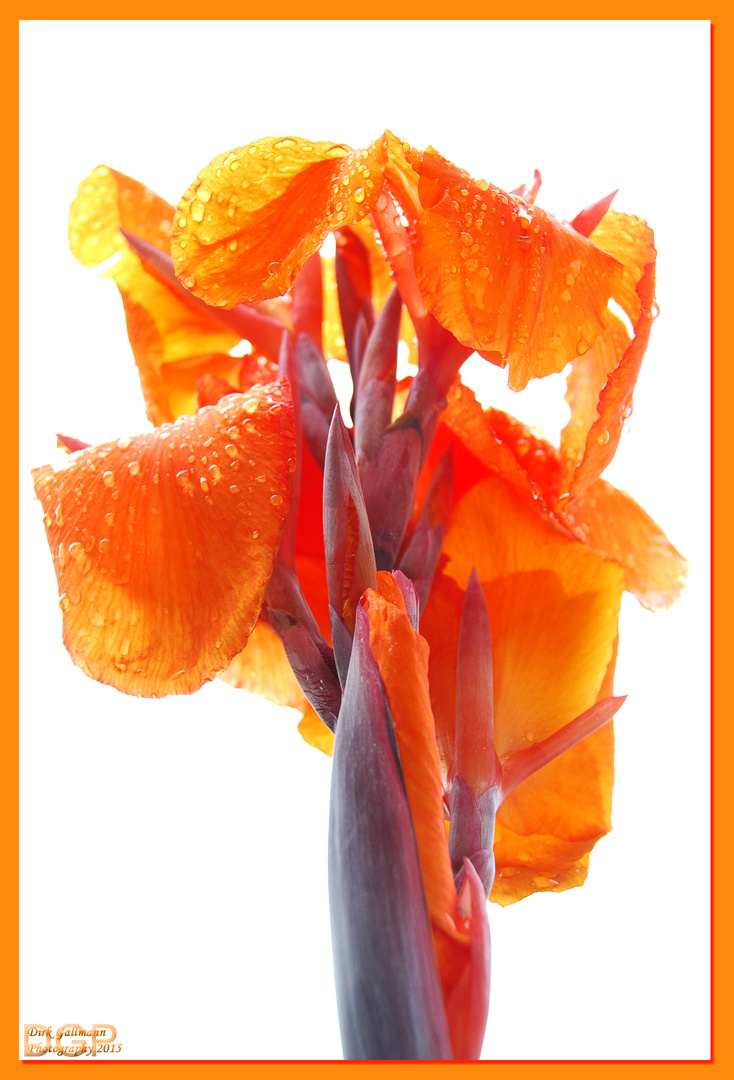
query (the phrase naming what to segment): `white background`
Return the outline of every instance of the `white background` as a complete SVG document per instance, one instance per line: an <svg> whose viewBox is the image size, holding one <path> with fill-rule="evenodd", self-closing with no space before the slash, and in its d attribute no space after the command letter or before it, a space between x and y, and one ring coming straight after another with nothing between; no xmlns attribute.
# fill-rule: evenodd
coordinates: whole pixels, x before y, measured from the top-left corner
<svg viewBox="0 0 734 1080"><path fill-rule="evenodd" d="M619 716L614 831L596 847L584 889L534 896L504 911L492 904L493 992L485 1058L699 1058L708 1056L708 433L709 147L708 23L356 22L31 22L21 26L22 533L21 812L21 1023L114 1023L124 1047L119 1058L340 1058L332 979L326 882L329 761L300 741L293 714L217 683L191 697L141 702L94 683L73 667L61 644L56 583L28 470L54 459L57 430L94 443L147 428L117 290L74 262L66 243L67 211L77 185L99 162L129 173L174 203L212 156L265 135L293 134L364 146L388 126L418 148L430 144L473 174L510 189L542 170L541 206L565 218L617 187L616 207L646 217L657 231L660 312L619 453L607 476L642 502L691 562L690 588L673 611L653 615L625 598L617 689L630 697ZM483 394L557 435L563 415L544 413L543 398L563 391L551 381L506 404L499 373L482 364Z"/></svg>

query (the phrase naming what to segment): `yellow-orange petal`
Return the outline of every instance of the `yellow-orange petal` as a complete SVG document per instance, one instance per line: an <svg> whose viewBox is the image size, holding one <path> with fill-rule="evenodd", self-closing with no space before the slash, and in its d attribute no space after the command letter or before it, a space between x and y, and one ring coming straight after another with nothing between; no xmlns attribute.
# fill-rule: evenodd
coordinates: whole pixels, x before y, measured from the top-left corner
<svg viewBox="0 0 734 1080"><path fill-rule="evenodd" d="M287 659L282 643L270 626L259 618L248 640L246 648L235 656L229 666L219 676L222 681L235 688L259 695L276 704L298 709L302 713L306 710L307 701Z"/></svg>
<svg viewBox="0 0 734 1080"><path fill-rule="evenodd" d="M640 318L641 304L637 289L646 267L657 260L653 232L645 221L634 216L608 210L597 227L591 233L589 239L596 245L617 259L623 266L622 277L615 281L611 296L622 308L633 324Z"/></svg>
<svg viewBox="0 0 734 1080"><path fill-rule="evenodd" d="M488 183L477 181L430 149L421 154L413 150L409 159L419 178L419 191L423 208L415 223L415 272L427 308L463 345L509 361L509 386L521 390L530 379L561 371L568 362L589 349L603 327L602 314L622 270L619 263L565 223Z"/></svg>
<svg viewBox="0 0 734 1080"><path fill-rule="evenodd" d="M136 180L105 166L99 166L80 184L77 196L70 209L69 236L72 253L84 265L94 267L116 255L118 260L106 270L104 275L115 280L122 297L130 342L139 372L148 418L156 425L171 421L184 412L193 413L196 408L195 383L201 372L200 358L208 354L226 354L239 342L239 337L216 321L213 317L189 304L181 295L154 277L130 248L120 230L124 229L167 253L169 249L173 207ZM227 362L211 371L222 376Z"/></svg>
<svg viewBox="0 0 734 1080"><path fill-rule="evenodd" d="M329 756L333 756L334 733L326 726L310 704L307 704L307 708L298 724L298 732L307 744Z"/></svg>
<svg viewBox="0 0 734 1080"><path fill-rule="evenodd" d="M542 835L520 836L497 821L495 835L495 858L497 870L490 898L493 902L507 906L537 892L560 892L583 885L588 873L590 844L585 841L563 841L552 835Z"/></svg>
<svg viewBox="0 0 734 1080"><path fill-rule="evenodd" d="M394 724L401 765L412 816L428 909L433 925L449 933L458 922L457 905L444 822L441 774L428 688L428 648L425 641L411 625L401 596L391 575L380 572L377 582L383 596L368 588L361 602L367 612L370 628L370 647L380 672Z"/></svg>
<svg viewBox="0 0 734 1080"><path fill-rule="evenodd" d="M568 490L572 500L582 494L603 472L615 454L622 432L624 421L631 413L633 392L647 346L656 311L654 296L655 284L655 263L648 263L636 289L640 307L640 315L634 326L634 336L615 369L611 372L599 395L596 417L587 434L582 458L574 470Z"/></svg>
<svg viewBox="0 0 734 1080"><path fill-rule="evenodd" d="M599 479L561 513L562 518L587 544L618 562L624 570L626 586L646 608L668 608L681 594L687 573L687 563L652 518L628 494Z"/></svg>
<svg viewBox="0 0 734 1080"><path fill-rule="evenodd" d="M474 567L485 590L493 639L496 747L500 758L533 742L546 737L593 705L612 653L624 581L622 569L583 544L562 535L521 502L514 491L499 478L486 480L467 494L452 515L442 551L449 557L444 572L464 588Z"/></svg>
<svg viewBox="0 0 734 1080"><path fill-rule="evenodd" d="M615 651L618 613L624 585L623 569L581 543L565 536L543 520L501 478L490 478L474 486L454 509L444 543L445 566L435 579L428 605L421 618L421 630L429 644L431 697L443 767L447 772L453 759L456 687L456 648L465 586L473 566L483 585L492 635L496 746L500 759L552 734L594 704L603 688ZM570 869L564 887L580 883L574 869L608 826L607 816L613 776L605 733L600 731L519 786L498 811L498 836L504 837L499 866L510 868L509 878L518 867L534 866L537 881L522 877L524 893L555 887L549 881L561 882L549 872ZM582 798L576 773L580 760L589 773ZM568 815L564 817L562 792L568 784Z"/></svg>
<svg viewBox="0 0 734 1080"><path fill-rule="evenodd" d="M567 391L565 397L570 409L570 418L560 435L560 453L563 475L561 483L563 491L567 491L573 472L583 455L588 433L598 417L597 407L600 395L609 375L618 365L630 342L629 335L622 321L608 309L604 314L605 329L599 336L589 352L573 361L567 379Z"/></svg>
<svg viewBox="0 0 734 1080"><path fill-rule="evenodd" d="M181 200L173 220L172 249L176 271L186 287L214 306L231 307L243 300L256 302L283 294L292 284L302 264L319 249L328 232L360 220L369 212L380 193L386 155L384 139L376 140L367 150L352 150L343 144L309 141L298 137L267 138L219 155L200 172Z"/></svg>
<svg viewBox="0 0 734 1080"><path fill-rule="evenodd" d="M290 502L290 478L295 458L292 406L286 381L224 399L220 404L146 434L81 451L56 473L48 466L35 470L34 479L58 579L65 643L75 663L90 676L128 693L146 696L192 692L226 668L247 641L259 614Z"/></svg>
<svg viewBox="0 0 734 1080"><path fill-rule="evenodd" d="M94 267L117 253L128 249L120 230L124 230L141 238L165 252L169 251L171 224L174 209L168 202L134 179L105 165L99 165L80 183L77 194L70 208L69 225L69 240L72 253L85 266Z"/></svg>

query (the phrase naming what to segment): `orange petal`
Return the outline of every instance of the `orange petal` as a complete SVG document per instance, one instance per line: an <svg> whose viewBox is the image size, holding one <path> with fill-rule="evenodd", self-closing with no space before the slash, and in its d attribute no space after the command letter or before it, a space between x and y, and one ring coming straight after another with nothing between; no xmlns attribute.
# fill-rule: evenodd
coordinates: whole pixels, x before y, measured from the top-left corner
<svg viewBox="0 0 734 1080"><path fill-rule="evenodd" d="M370 626L370 648L379 668L393 720L404 779L412 816L428 909L433 925L445 931L451 931L458 920L456 895L449 857L444 821L441 775L428 689L428 649L425 641L412 627L391 575L379 572L379 588L388 595L379 595L369 588L362 598L362 605L367 612Z"/></svg>
<svg viewBox="0 0 734 1080"><path fill-rule="evenodd" d="M647 346L656 311L654 298L655 280L655 264L649 263L637 287L641 313L634 327L634 337L622 356L616 368L612 371L600 393L597 406L597 416L587 433L583 457L574 472L569 488L571 501L577 497L601 475L615 454L621 435L624 421L631 413L633 392Z"/></svg>
<svg viewBox="0 0 734 1080"><path fill-rule="evenodd" d="M523 389L529 379L560 371L569 361L588 350L603 327L602 314L622 270L616 261L568 225L483 181L476 181L431 149L421 155L414 151L409 159L420 179L419 190L423 208L415 223L415 270L427 309L464 345L509 360L511 389Z"/></svg>
<svg viewBox="0 0 734 1080"><path fill-rule="evenodd" d="M447 395L447 408L442 414L442 422L455 436L463 452L461 461L457 460L455 470L455 494L456 500L479 481L489 475L499 475L511 483L519 496L529 505L535 504L536 511L549 509L552 503L552 493L557 492L560 481L560 467L557 449L519 421L498 410L483 410L473 392L457 379ZM477 460L484 468L477 468Z"/></svg>
<svg viewBox="0 0 734 1080"><path fill-rule="evenodd" d="M561 465L558 449L541 436L537 432L509 414L500 410L489 408L485 414L487 423L494 437L509 449L530 483L536 498L542 497L546 505L553 505L559 492Z"/></svg>
<svg viewBox="0 0 734 1080"><path fill-rule="evenodd" d="M608 308L604 315L605 329L599 336L589 352L573 361L567 379L566 400L570 408L570 419L562 431L560 439L560 452L563 474L561 485L563 491L567 491L574 469L582 458L589 430L598 418L597 406L601 392L611 372L615 370L630 342L626 327Z"/></svg>
<svg viewBox="0 0 734 1080"><path fill-rule="evenodd" d="M365 150L353 150L341 144L310 141L294 137L268 137L233 151L222 153L201 171L181 200L173 223L172 252L179 276L186 287L214 306L231 307L243 299L256 302L287 292L306 259L317 251L328 233L364 218L380 194L386 153L382 138Z"/></svg>
<svg viewBox="0 0 734 1080"><path fill-rule="evenodd" d="M70 210L69 235L72 254L85 265L93 267L117 254L118 260L106 270L105 275L114 279L122 296L131 345L139 371L148 417L155 426L170 421L184 412L193 413L196 409L195 381L202 374L201 358L207 354L228 354L240 338L206 313L196 309L151 274L128 245L120 231L124 229L167 253L169 249L173 207L137 181L105 166L98 166L81 185ZM226 361L222 361L213 373L228 378ZM167 365L182 363L180 371ZM230 367L236 371L236 361L230 358Z"/></svg>
<svg viewBox="0 0 734 1080"><path fill-rule="evenodd" d="M224 399L220 404L149 433L81 451L56 473L47 465L33 474L59 582L64 642L75 661L89 676L129 693L145 696L192 692L226 668L247 641L260 611L290 501L290 476L295 455L292 414L287 382Z"/></svg>
<svg viewBox="0 0 734 1080"><path fill-rule="evenodd" d="M623 309L632 323L636 323L641 313L641 305L637 289L646 267L656 261L656 250L654 244L654 234L645 221L633 216L609 210L589 236L595 245L611 255L623 265L622 277L616 280L611 295Z"/></svg>
<svg viewBox="0 0 734 1080"><path fill-rule="evenodd" d="M687 564L652 518L626 493L603 480L598 480L569 506L563 515L564 521L592 547L617 561L624 568L626 588L635 595L644 606L652 609L669 607L678 597L684 586Z"/></svg>

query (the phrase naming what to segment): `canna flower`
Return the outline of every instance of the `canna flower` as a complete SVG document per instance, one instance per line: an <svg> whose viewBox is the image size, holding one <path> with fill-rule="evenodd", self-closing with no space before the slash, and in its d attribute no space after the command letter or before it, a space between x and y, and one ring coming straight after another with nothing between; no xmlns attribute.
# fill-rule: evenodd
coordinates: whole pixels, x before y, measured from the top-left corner
<svg viewBox="0 0 734 1080"><path fill-rule="evenodd" d="M534 205L541 179L509 193L465 173L430 148L421 153L387 131L364 150L290 137L264 139L218 156L201 171L175 208L129 177L101 165L81 185L69 219L72 252L117 282L152 431L93 448L64 437L66 466L33 473L59 583L65 645L84 672L125 692L146 696L192 692L214 676L300 710L302 737L334 758L330 842L330 888L337 988L345 1053L353 1058L470 1059L480 1055L489 999L488 897L502 904L584 883L591 848L611 827L614 715L624 699L613 695L619 609L625 588L650 607L669 605L680 592L685 563L659 528L631 498L601 478L619 442L654 317L655 248L648 225L597 202L565 224ZM474 350L507 370L511 388L566 368L570 418L557 448L499 409L482 410L458 372ZM353 384L350 431L342 423L327 359L347 361ZM416 375L397 383L399 342L417 363ZM333 260L318 253L331 232L337 244Z"/></svg>

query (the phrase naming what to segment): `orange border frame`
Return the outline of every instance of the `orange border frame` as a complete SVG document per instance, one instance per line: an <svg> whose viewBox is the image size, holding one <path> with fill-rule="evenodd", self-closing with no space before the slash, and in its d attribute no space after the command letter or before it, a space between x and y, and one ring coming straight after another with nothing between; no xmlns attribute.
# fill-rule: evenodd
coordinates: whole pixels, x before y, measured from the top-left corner
<svg viewBox="0 0 734 1080"><path fill-rule="evenodd" d="M731 471L730 402L734 401L734 366L728 360L723 317L714 318L716 311L725 311L734 273L732 226L723 206L730 168L732 76L731 43L732 17L721 0L716 0L703 12L670 3L620 4L614 14L618 19L693 18L710 17L712 24L712 118L713 274L712 319L714 364L712 389L714 477L713 552L714 558L713 671L714 677L715 757L712 753L715 868L713 902L714 926L713 971L712 1060L708 1062L513 1062L464 1064L303 1062L95 1062L116 1069L115 1076L136 1074L187 1079L225 1067L270 1080L285 1074L316 1080L328 1069L371 1071L379 1067L381 1079L406 1070L455 1078L461 1071L491 1069L492 1080L518 1080L542 1065L546 1080L566 1080L569 1071L582 1067L584 1080L592 1074L606 1079L623 1064L625 1080L680 1074L699 1076L734 1062L732 1024L727 1015L728 964L732 961L732 929L726 913L734 878L727 855L732 786L729 774L734 740L730 723L731 695L722 674L734 648L734 632L727 617L734 575L725 557L734 533ZM0 1062L3 1074L38 1063L17 1060L18 1003L16 978L9 974L18 970L18 910L17 887L18 821L17 725L10 722L17 696L10 688L17 686L17 639L14 627L5 628L2 652L7 719L2 758L6 774L1 787L3 866L8 870L2 904L2 970L8 975L0 991ZM21 3L11 17L2 18L0 79L3 83L4 156L6 184L13 175L17 162L16 114L10 105L18 99L17 20L100 18L99 4ZM368 9L372 18L443 18L446 13L438 3L373 0ZM189 3L149 5L130 0L123 11L114 12L129 19L196 18L201 11ZM9 261L4 264L2 297L7 355L12 355L15 339L6 329L17 324L17 273ZM6 504L0 543L9 549L4 566L13 568L17 554L17 513ZM317 0L308 13L319 18L345 18L344 4ZM566 19L588 19L591 14L588 4L565 3L551 13ZM696 220L695 206L681 194L682 228L707 227ZM247 5L219 5L221 18L254 16L256 12ZM302 17L305 11L292 0L280 0L277 11L281 18ZM486 16L487 5L470 0L462 8L465 19ZM518 14L546 18L551 14L541 3L524 3ZM4 599L17 598L17 577L12 571L6 572ZM17 400L17 374L11 366L5 377L7 397ZM640 85L640 109L644 118L645 87ZM676 184L675 176L661 176L660 183ZM7 241L10 219L6 209L4 232ZM13 430L17 434L16 413L11 413Z"/></svg>

